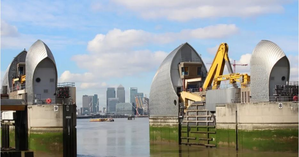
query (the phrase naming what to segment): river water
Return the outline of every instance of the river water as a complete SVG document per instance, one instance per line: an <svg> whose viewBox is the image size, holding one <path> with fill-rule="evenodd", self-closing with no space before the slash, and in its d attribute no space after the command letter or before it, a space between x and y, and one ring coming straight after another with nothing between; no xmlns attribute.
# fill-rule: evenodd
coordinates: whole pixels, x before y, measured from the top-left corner
<svg viewBox="0 0 299 157"><path fill-rule="evenodd" d="M77 151L78 157L194 157L200 156L203 157L250 157L294 157L299 155L297 153L285 152L264 152L246 151L242 150L237 152L233 149L208 148L195 146L181 146L165 144L161 145L150 145L149 136L149 122L148 118L137 118L134 120L128 120L125 118L116 118L114 122L89 122L89 119L77 119Z"/></svg>

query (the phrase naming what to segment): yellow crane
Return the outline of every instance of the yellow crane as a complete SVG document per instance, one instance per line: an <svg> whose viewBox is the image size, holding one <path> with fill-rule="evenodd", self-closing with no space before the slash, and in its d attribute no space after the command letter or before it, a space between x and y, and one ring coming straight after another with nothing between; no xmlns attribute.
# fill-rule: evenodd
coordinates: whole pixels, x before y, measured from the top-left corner
<svg viewBox="0 0 299 157"><path fill-rule="evenodd" d="M13 87L17 88L15 89L17 90L22 89L22 87L26 81L26 75L22 75L19 77L13 78L12 81Z"/></svg>
<svg viewBox="0 0 299 157"><path fill-rule="evenodd" d="M242 88L246 88L250 81L250 75L246 74L233 73L232 67L228 56L228 47L227 43L221 43L218 49L214 59L208 72L208 74L202 86L203 92L196 92L192 93L187 91L182 91L180 94L180 98L184 103L185 108L188 108L191 104L187 102L189 101L204 101L205 99L205 92L209 89L216 89L220 86L221 82L225 80L229 80L232 85L237 88L236 82L240 82ZM224 68L225 64L227 66L229 74L225 75L223 75ZM185 80L183 79L184 80L183 84L185 84Z"/></svg>
<svg viewBox="0 0 299 157"><path fill-rule="evenodd" d="M221 81L215 81L214 78L217 78L223 74L225 63L226 65L229 73L233 73L230 61L228 55L228 47L227 43L221 43L216 54L214 59L212 63L209 71L205 81L203 85L203 90L205 90L212 85L212 89L216 89L220 84ZM213 86L212 84L213 82Z"/></svg>

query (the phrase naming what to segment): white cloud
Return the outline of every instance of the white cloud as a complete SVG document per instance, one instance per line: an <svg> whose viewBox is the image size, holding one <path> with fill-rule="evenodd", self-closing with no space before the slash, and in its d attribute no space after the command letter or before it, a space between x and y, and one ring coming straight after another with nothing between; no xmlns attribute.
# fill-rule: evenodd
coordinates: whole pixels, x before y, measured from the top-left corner
<svg viewBox="0 0 299 157"><path fill-rule="evenodd" d="M237 65L235 67L236 73L246 73L250 75L250 64L251 54L244 54L242 55L241 55L240 59L235 62ZM231 60L232 63L234 63L234 60ZM234 67L232 67L233 69L234 71Z"/></svg>
<svg viewBox="0 0 299 157"><path fill-rule="evenodd" d="M59 82L82 82L82 80L87 81L93 81L95 78L94 74L90 73L78 74L80 73L72 73L69 71L64 71L61 75L59 79Z"/></svg>
<svg viewBox="0 0 299 157"><path fill-rule="evenodd" d="M33 43L39 39L43 40L47 44L51 45L51 48L64 47L64 46L73 44L78 45L83 44L85 43L76 39L69 39L63 36L48 36L39 34L31 35L26 34L18 32L18 30L16 26L11 25L5 21L1 19L1 38L2 36L1 44L1 48L10 49L17 49L21 50L25 48L29 48Z"/></svg>
<svg viewBox="0 0 299 157"><path fill-rule="evenodd" d="M105 83L110 78L120 78L128 76L140 77L145 73L155 71L168 54L167 52L156 50L149 50L145 48L149 44L154 45L165 44L177 41L185 42L186 40L199 39L204 39L225 38L235 34L238 32L238 28L233 24L220 24L201 28L184 30L178 32L174 32L159 34L155 34L140 30L126 30L114 29L107 32L107 34L98 34L90 41L88 43L87 49L90 53L72 56L72 60L76 62L78 67L87 71L86 73L81 74L68 71L63 72L60 78L60 82L76 82L76 85L81 93L90 91L91 90L103 91L105 87L110 86Z"/></svg>
<svg viewBox="0 0 299 157"><path fill-rule="evenodd" d="M215 55L219 47L219 45L214 46L216 47L207 48L207 52L210 54Z"/></svg>
<svg viewBox="0 0 299 157"><path fill-rule="evenodd" d="M148 44L160 44L167 43L179 40L222 38L232 35L238 32L238 28L234 25L218 24L220 25L216 25L190 30L192 29L180 31L182 32L174 33L154 34L140 30L125 30L113 29L106 34L97 34L93 40L89 41L87 48L90 53L88 54L75 55L72 59L77 63L78 67L84 69L100 78L117 77L130 76L134 75L137 76L141 73L150 71L157 68L165 57L166 57L167 53L162 51L152 51L142 48L144 46Z"/></svg>
<svg viewBox="0 0 299 157"><path fill-rule="evenodd" d="M229 36L238 32L238 28L233 24L217 24L219 25L206 26L208 27L193 29L195 30L183 30L183 31L179 33L177 37L184 37L188 39L190 38L203 39L214 39L221 38Z"/></svg>
<svg viewBox="0 0 299 157"><path fill-rule="evenodd" d="M102 34L97 34L93 40L88 43L88 49L90 52L105 53L110 52L125 51L129 50L133 47L143 46L143 45L151 43L168 43L176 40L193 39L209 39L224 38L237 33L239 30L237 26L233 24L217 24L219 25L214 25L201 28L193 29L185 29L180 32L176 33L152 34L148 32L141 30L136 30L132 29L123 31L119 29L114 29L108 32L106 35Z"/></svg>
<svg viewBox="0 0 299 157"><path fill-rule="evenodd" d="M81 82L80 88L83 89L87 89L99 87L98 88L106 87L108 85L104 82L100 83L96 82L98 83L83 82L82 84Z"/></svg>
<svg viewBox="0 0 299 157"><path fill-rule="evenodd" d="M161 18L166 18L170 20L181 21L185 21L193 19L204 18L234 17L251 17L258 16L263 14L272 13L280 13L284 11L283 5L291 1L275 0L265 0L261 1L257 0L241 0L243 1L235 0L215 0L211 1L201 0L170 0L156 1L140 0L136 1L132 0L113 0L113 2L122 6L137 13L144 18L152 19Z"/></svg>
<svg viewBox="0 0 299 157"><path fill-rule="evenodd" d="M19 34L16 26L11 25L6 22L3 20L1 20L1 36L18 36Z"/></svg>
<svg viewBox="0 0 299 157"><path fill-rule="evenodd" d="M3 20L1 20L1 38L2 36L1 43L1 48L8 48L17 49L21 49L21 50L31 45L35 40L32 36L30 36L19 33L17 27L10 24Z"/></svg>

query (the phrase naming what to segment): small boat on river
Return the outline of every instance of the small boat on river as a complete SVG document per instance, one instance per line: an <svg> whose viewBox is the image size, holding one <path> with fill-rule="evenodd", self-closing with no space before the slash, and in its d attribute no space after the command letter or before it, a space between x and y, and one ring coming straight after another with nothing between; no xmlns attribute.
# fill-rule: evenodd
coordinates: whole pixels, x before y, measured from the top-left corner
<svg viewBox="0 0 299 157"><path fill-rule="evenodd" d="M114 122L114 119L112 118L99 118L95 119L90 119L90 122Z"/></svg>

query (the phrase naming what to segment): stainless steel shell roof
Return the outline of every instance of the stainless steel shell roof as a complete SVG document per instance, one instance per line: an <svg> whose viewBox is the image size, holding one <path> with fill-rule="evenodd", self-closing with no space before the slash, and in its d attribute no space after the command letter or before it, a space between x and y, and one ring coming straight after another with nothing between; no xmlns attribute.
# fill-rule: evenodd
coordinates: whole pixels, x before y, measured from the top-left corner
<svg viewBox="0 0 299 157"><path fill-rule="evenodd" d="M54 63L56 72L57 73L57 70L55 60L51 51L48 47L43 41L39 40L37 40L30 48L28 51L26 58L26 80L30 80L31 81L26 81L26 88L28 103L33 102L33 78L34 72L38 64L45 59L48 58ZM57 74L55 75L57 76ZM56 79L57 81L57 78Z"/></svg>
<svg viewBox="0 0 299 157"><path fill-rule="evenodd" d="M17 72L17 64L21 62L25 62L27 51L25 50L21 52L15 57L14 58L12 62L11 62L6 71L3 79L2 86L7 86L7 92L10 93L12 86L12 80L15 76L16 78Z"/></svg>
<svg viewBox="0 0 299 157"><path fill-rule="evenodd" d="M251 58L250 64L251 66L250 68L251 82L250 86L251 90L251 101L255 102L256 101L269 101L269 89L270 75L273 68L277 62L281 59L285 57L287 59L285 54L279 46L272 42L267 40L261 40L257 45L253 51ZM288 59L287 62L289 64Z"/></svg>
<svg viewBox="0 0 299 157"><path fill-rule="evenodd" d="M181 62L188 62L186 61L195 62L199 62L203 63L201 58L195 50L188 43L184 43L171 52L164 60L161 64L154 77L152 83L150 91L149 101L150 115L153 116L177 116L178 110L178 97L176 93L176 87L182 87L182 81L179 75L178 64ZM206 75L207 71L205 65L203 64L202 73ZM177 104L175 107L174 100L176 100Z"/></svg>

